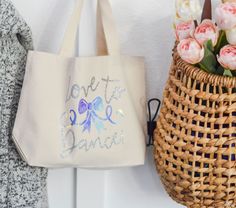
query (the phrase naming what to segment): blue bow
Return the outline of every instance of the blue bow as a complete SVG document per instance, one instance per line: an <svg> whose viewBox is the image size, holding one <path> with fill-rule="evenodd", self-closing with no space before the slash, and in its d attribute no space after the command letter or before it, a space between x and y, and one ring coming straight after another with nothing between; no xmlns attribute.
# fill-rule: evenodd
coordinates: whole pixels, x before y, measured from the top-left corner
<svg viewBox="0 0 236 208"><path fill-rule="evenodd" d="M97 97L90 103L88 103L85 99L81 99L79 103L78 110L79 114L82 114L87 113L86 118L80 125L81 125L84 127L83 131L89 130L88 131L90 132L92 122L94 123L98 131L99 130L104 128L103 122L102 121L106 119L101 118L97 115L96 111L100 111L103 110L103 102L101 97Z"/></svg>
<svg viewBox="0 0 236 208"><path fill-rule="evenodd" d="M106 108L105 113L106 118L104 118L100 117L97 113L97 111L102 111L104 108L103 102L101 97L97 97L90 103L88 103L85 99L81 99L78 106L78 110L79 114L83 114L86 113L86 118L80 125L84 127L83 132L87 130L90 132L92 123L94 123L97 130L99 131L104 128L103 122L105 121L109 121L112 124L117 124L112 120L111 115L112 117L112 106L108 105ZM71 109L70 112L70 116L71 126L73 126L78 125L77 120L77 115L75 111L76 110Z"/></svg>

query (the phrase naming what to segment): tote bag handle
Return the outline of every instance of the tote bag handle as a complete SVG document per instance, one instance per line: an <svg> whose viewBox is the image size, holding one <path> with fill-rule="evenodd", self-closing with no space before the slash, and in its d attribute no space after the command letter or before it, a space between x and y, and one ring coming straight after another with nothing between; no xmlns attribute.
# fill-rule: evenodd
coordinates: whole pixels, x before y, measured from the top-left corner
<svg viewBox="0 0 236 208"><path fill-rule="evenodd" d="M99 55L103 55L107 54L112 55L119 55L120 53L120 46L118 38L118 34L115 27L115 23L113 18L111 4L110 6L109 0L98 0L97 11L97 41L98 51ZM75 44L76 40L77 28L79 24L82 10L83 6L84 0L78 0L75 8L70 20L64 37L62 46L60 51L60 55L72 57L74 54Z"/></svg>

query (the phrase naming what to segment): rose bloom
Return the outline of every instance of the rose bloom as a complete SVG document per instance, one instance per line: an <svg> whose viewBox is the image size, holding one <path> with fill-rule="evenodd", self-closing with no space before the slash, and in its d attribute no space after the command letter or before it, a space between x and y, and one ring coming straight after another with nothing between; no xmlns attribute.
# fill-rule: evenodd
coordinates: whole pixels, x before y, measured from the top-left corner
<svg viewBox="0 0 236 208"><path fill-rule="evenodd" d="M236 25L236 2L227 2L223 4L220 4L216 9L216 20L217 24L221 29L226 30L234 28Z"/></svg>
<svg viewBox="0 0 236 208"><path fill-rule="evenodd" d="M228 45L224 46L220 51L220 53L217 57L219 63L226 69L232 70L236 70L236 46Z"/></svg>
<svg viewBox="0 0 236 208"><path fill-rule="evenodd" d="M234 29L228 30L226 32L227 41L232 45L236 45L236 27L232 28Z"/></svg>
<svg viewBox="0 0 236 208"><path fill-rule="evenodd" d="M195 27L194 21L191 20L186 22L181 22L177 24L176 23L175 30L176 38L178 41L191 37L192 32L194 31Z"/></svg>
<svg viewBox="0 0 236 208"><path fill-rule="evenodd" d="M214 23L210 20L206 20L208 19L204 20L203 20L201 24L196 28L193 34L194 38L202 45L205 44L203 43L209 40L213 40L212 41L214 47L216 45L218 41L219 33L218 29Z"/></svg>
<svg viewBox="0 0 236 208"><path fill-rule="evenodd" d="M200 63L204 56L204 49L196 40L192 38L187 38L189 39L185 39L181 40L177 47L178 54L179 54L182 59L188 63L193 64L195 64Z"/></svg>
<svg viewBox="0 0 236 208"><path fill-rule="evenodd" d="M179 20L184 21L195 20L199 18L201 14L202 10L201 8L200 1L198 0L177 0L175 1L176 13L176 19Z"/></svg>

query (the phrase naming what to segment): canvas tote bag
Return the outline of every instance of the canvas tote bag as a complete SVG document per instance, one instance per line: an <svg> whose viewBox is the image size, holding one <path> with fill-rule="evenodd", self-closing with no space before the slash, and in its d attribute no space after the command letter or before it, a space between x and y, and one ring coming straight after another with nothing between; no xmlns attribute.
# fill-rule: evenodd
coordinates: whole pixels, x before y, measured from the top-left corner
<svg viewBox="0 0 236 208"><path fill-rule="evenodd" d="M108 53L110 55L91 57L73 57L77 27L79 22L83 1L79 0L68 26L61 49L59 54L52 54L44 52L29 51L25 77L18 110L13 131L13 138L23 159L32 166L53 167L109 168L144 164L145 154L145 135L144 130L146 126L145 89L145 77L144 62L142 58L124 56L120 55L120 47L110 5L108 0L98 0L98 40L99 55Z"/></svg>

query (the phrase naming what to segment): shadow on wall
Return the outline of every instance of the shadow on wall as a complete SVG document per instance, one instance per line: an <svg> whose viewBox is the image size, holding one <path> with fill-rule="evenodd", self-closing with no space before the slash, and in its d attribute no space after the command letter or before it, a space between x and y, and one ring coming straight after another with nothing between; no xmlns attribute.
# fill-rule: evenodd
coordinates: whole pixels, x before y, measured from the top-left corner
<svg viewBox="0 0 236 208"><path fill-rule="evenodd" d="M164 4L169 5L173 4L173 1L162 1L160 6L158 1L149 0L146 2L148 6L143 8L144 3L138 0L134 4L134 1L114 0L112 5L121 39L122 51L124 54L138 56L144 56L146 60L147 78L147 86L148 98L152 98L154 97L161 98L166 81L168 77L170 67L172 60L172 49L174 45L173 19L171 15L173 13L171 9L169 10L170 15L166 15L164 12L158 13L162 8ZM170 199L164 190L156 171L153 155L153 151L151 147L148 147L146 164L143 166L114 171L109 173L110 180L115 184L119 183L119 191L117 191L123 199L126 195L122 191L125 189L130 198L138 198L140 193L140 205L146 201L154 205L149 205L152 207L161 199L163 200ZM155 8L149 8L151 4ZM111 191L114 191L111 186ZM134 191L137 196L134 196Z"/></svg>
<svg viewBox="0 0 236 208"><path fill-rule="evenodd" d="M153 152L153 148L152 147L148 147L146 157L146 162L144 166L143 166L132 168L132 175L136 181L136 182L143 191L146 194L153 198L157 196L160 198L164 198L167 197L167 193L166 193L162 184L157 173L156 168L154 162Z"/></svg>
<svg viewBox="0 0 236 208"><path fill-rule="evenodd" d="M171 55L174 44L173 19L172 15L173 13L172 9L170 9L169 5L174 5L173 1L160 1L147 0L147 8L142 1L137 1L137 5L134 7L134 3L129 5L122 1L113 0L113 7L120 35L122 48L122 52L126 54L141 56L144 56L146 61L147 75L147 86L148 98L156 97L161 98L165 83L167 79L170 66L172 59ZM167 14L158 11L163 7L169 8ZM153 8L149 7L153 4Z"/></svg>
<svg viewBox="0 0 236 208"><path fill-rule="evenodd" d="M125 15L125 11L122 12L117 9L118 4L114 3L113 6L121 39L122 51L124 54L138 56L144 56L146 61L147 77L147 86L148 98L156 97L161 98L166 81L168 77L169 69L172 59L172 49L174 45L174 36L172 31L173 19L171 15L163 18L155 14L149 15L149 10L142 10L142 13L137 14L135 10L133 15L129 13L127 15L120 18L120 14ZM135 181L134 184L147 195L149 195L151 198L157 196L162 197L167 197L166 191L165 192L157 174L154 162L152 147L149 147L147 153L147 157L145 166L136 167L120 173L124 175L126 181ZM126 178L130 176L130 180ZM144 17L150 17L148 18L142 18Z"/></svg>
<svg viewBox="0 0 236 208"><path fill-rule="evenodd" d="M45 24L44 30L42 31L38 41L36 45L38 51L46 51L52 53L58 53L59 50L62 43L67 24L68 24L69 18L72 12L73 6L75 3L75 1L64 1L62 0L58 1L58 0L54 2L54 6L47 19L48 20Z"/></svg>
<svg viewBox="0 0 236 208"><path fill-rule="evenodd" d="M172 49L174 45L174 41L172 33L169 29L167 29L166 25L172 25L171 18L162 18L164 19L153 20L153 22L142 23L142 28L140 28L140 22L136 21L138 25L132 25L129 32L126 35L122 42L122 48L125 53L145 57L147 73L147 93L148 98L156 97L160 99L162 96L163 91L168 75L172 59Z"/></svg>

